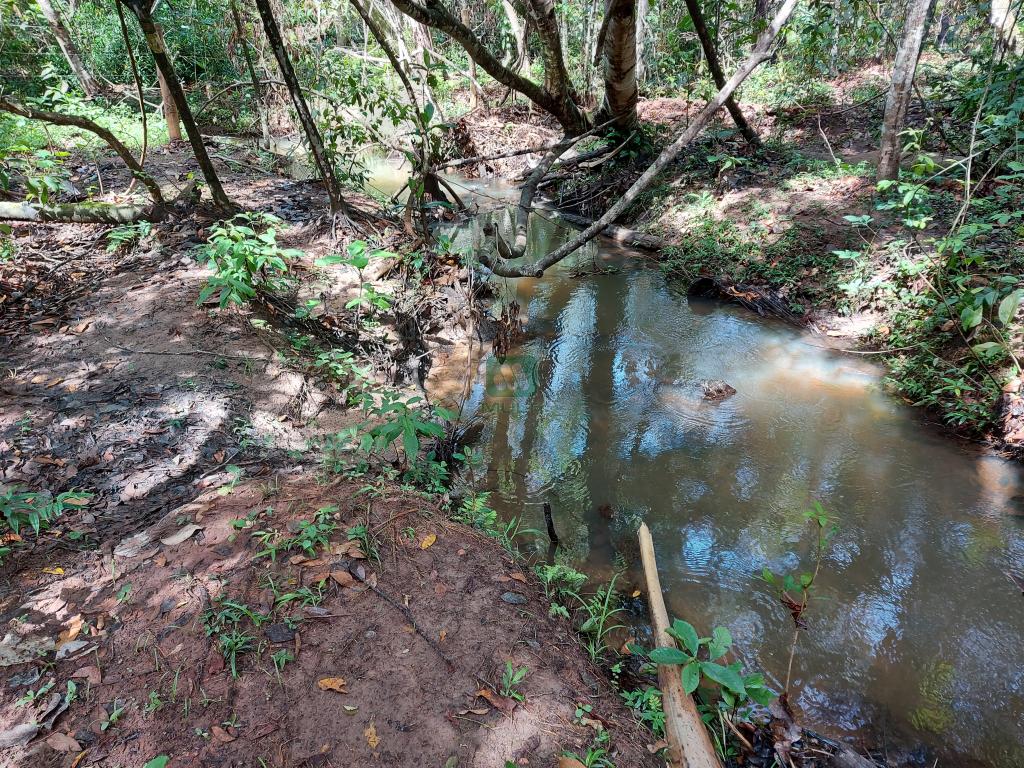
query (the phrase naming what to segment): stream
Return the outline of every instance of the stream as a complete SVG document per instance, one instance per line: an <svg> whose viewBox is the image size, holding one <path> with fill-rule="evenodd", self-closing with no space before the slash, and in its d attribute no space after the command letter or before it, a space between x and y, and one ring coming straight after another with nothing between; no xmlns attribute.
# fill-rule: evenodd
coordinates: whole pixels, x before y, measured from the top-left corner
<svg viewBox="0 0 1024 768"><path fill-rule="evenodd" d="M728 304L691 298L638 255L603 241L589 246L539 279L495 280L501 294L520 303L527 334L501 364L491 356L475 362L463 414L483 417L482 463L471 480L506 520L517 515L527 527L544 530L542 503L551 503L565 561L603 582L623 566L622 590L642 584L634 532L641 519L652 528L669 612L695 624L703 635L719 624L731 630L740 660L782 688L794 622L760 574L812 571L815 535L801 513L817 500L839 527L823 561L795 658L791 697L805 726L944 765L1024 766L1024 598L1005 573L1024 575L1024 474L1020 466L963 446L924 422L922 414L885 393L871 358L830 351L824 340ZM539 255L559 245L571 231L546 212L531 219L530 249ZM507 228L508 214L492 211L454 230L454 247L468 251L485 246L480 223L489 216ZM738 391L721 403L703 400L699 382L722 378ZM508 188L491 186L483 195L506 198Z"/></svg>

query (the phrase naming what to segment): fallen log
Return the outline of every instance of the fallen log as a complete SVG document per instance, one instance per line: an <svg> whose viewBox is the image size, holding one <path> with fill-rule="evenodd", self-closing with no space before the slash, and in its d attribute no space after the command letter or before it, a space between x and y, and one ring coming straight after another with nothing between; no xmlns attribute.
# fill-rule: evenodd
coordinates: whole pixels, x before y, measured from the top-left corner
<svg viewBox="0 0 1024 768"><path fill-rule="evenodd" d="M601 234L622 244L636 247L652 251L659 251L671 245L669 241L659 237L616 225L606 225ZM576 226L587 227L594 223L589 219L585 217L563 211L553 206L541 204L534 207L555 211L560 218Z"/></svg>
<svg viewBox="0 0 1024 768"><path fill-rule="evenodd" d="M722 768L694 701L684 690L679 667L672 665L658 665L659 686L662 692L666 739L668 743L668 762L674 768ZM652 537L648 527L644 522L639 529L638 534L656 646L676 648L675 641L668 633L669 621L659 580Z"/></svg>
<svg viewBox="0 0 1024 768"><path fill-rule="evenodd" d="M790 310L783 298L765 289L752 285L732 282L724 278L700 277L691 284L687 292L688 296L716 298L737 303L763 317L772 316L794 325L806 326L800 317Z"/></svg>
<svg viewBox="0 0 1024 768"><path fill-rule="evenodd" d="M159 221L166 217L168 206L147 204L76 203L42 205L29 202L0 202L0 220L42 223L55 222L121 225L142 220Z"/></svg>

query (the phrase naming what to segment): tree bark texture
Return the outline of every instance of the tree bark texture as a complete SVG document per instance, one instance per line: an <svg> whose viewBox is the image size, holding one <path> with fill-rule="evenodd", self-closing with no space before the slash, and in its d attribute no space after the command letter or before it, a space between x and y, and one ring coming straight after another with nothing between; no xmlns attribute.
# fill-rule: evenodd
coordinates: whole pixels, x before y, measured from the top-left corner
<svg viewBox="0 0 1024 768"><path fill-rule="evenodd" d="M898 178L901 153L901 133L912 94L914 79L924 37L928 12L931 0L911 0L907 13L902 37L895 57L890 88L888 92L883 119L877 175L879 181Z"/></svg>

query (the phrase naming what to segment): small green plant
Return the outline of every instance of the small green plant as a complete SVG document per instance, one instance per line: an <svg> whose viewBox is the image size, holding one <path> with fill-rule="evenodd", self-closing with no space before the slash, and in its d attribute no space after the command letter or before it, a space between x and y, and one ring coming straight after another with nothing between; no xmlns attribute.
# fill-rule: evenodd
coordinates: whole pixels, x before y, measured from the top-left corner
<svg viewBox="0 0 1024 768"><path fill-rule="evenodd" d="M346 309L355 309L357 326L361 323L364 311L371 314L374 310L385 311L391 308L391 300L376 290L372 283L364 282L363 271L369 264L372 259L395 257L393 253L381 250L369 251L365 241L355 240L348 244L346 254L331 254L316 261L316 266L323 267L342 264L355 268L359 278L359 289L357 295L348 301L345 306Z"/></svg>
<svg viewBox="0 0 1024 768"><path fill-rule="evenodd" d="M219 611L211 608L204 612L202 619L207 637L216 636L218 647L229 665L233 677L238 678L237 657L256 651L256 641L254 636L240 627L247 618L256 628L271 617L252 610L244 604L233 601L224 600Z"/></svg>
<svg viewBox="0 0 1024 768"><path fill-rule="evenodd" d="M379 561L379 552L373 534L365 524L358 524L347 529L346 538L350 541L356 541L364 555L371 560Z"/></svg>
<svg viewBox="0 0 1024 768"><path fill-rule="evenodd" d="M121 225L110 230L106 235L107 243L107 252L111 253L136 244L148 235L152 229L152 224L146 220L131 224Z"/></svg>
<svg viewBox="0 0 1024 768"><path fill-rule="evenodd" d="M200 293L199 304L217 293L219 306L223 308L232 304L241 305L255 297L260 290L275 291L284 286L288 260L302 256L301 250L279 248L277 241L277 228L282 222L275 217L264 213L245 213L215 225L205 248L209 267L213 273Z"/></svg>
<svg viewBox="0 0 1024 768"><path fill-rule="evenodd" d="M286 649L282 649L275 652L270 656L276 673L280 679L280 674L284 669L287 663L294 661L294 655Z"/></svg>
<svg viewBox="0 0 1024 768"><path fill-rule="evenodd" d="M123 700L115 700L111 705L111 710L100 723L101 731L106 731L117 723L128 705Z"/></svg>
<svg viewBox="0 0 1024 768"><path fill-rule="evenodd" d="M15 706L19 708L35 702L51 690L56 683L51 679L46 682L37 690L29 689L23 696L16 700Z"/></svg>
<svg viewBox="0 0 1024 768"><path fill-rule="evenodd" d="M668 633L679 643L680 647L662 647L653 649L648 656L652 662L680 666L682 682L685 692L693 694L702 682L719 685L721 698L727 709L732 710L750 700L766 707L775 696L765 685L763 677L759 674L743 675L741 663L737 662L727 665L718 663L730 650L732 643L731 635L725 627L715 627L711 637L701 638L693 626L687 622L675 619Z"/></svg>
<svg viewBox="0 0 1024 768"><path fill-rule="evenodd" d="M152 714L154 713L163 707L164 703L161 698L158 691L154 690L151 690L148 695L148 699L144 707L144 714Z"/></svg>
<svg viewBox="0 0 1024 768"><path fill-rule="evenodd" d="M528 672L528 667L514 667L511 661L507 659L502 678L500 692L502 696L523 702L525 697L518 688L525 679Z"/></svg>
<svg viewBox="0 0 1024 768"><path fill-rule="evenodd" d="M587 597L575 596L585 617L578 630L584 639L584 647L595 662L608 648L605 641L610 632L621 627L621 625L610 625L612 618L623 610L618 604L619 599L614 587L619 574L615 574L607 585L603 585L597 589L596 593Z"/></svg>
<svg viewBox="0 0 1024 768"><path fill-rule="evenodd" d="M54 497L47 493L28 491L17 485L0 492L0 533L6 527L17 536L28 526L37 536L68 508L82 507L88 504L93 495L82 491L71 491L62 493ZM0 544L0 563L11 551L11 547Z"/></svg>
<svg viewBox="0 0 1024 768"><path fill-rule="evenodd" d="M665 716L663 709L661 691L653 686L649 686L644 689L621 691L620 695L627 706L633 711L634 715L640 722L648 727L658 737L664 736Z"/></svg>

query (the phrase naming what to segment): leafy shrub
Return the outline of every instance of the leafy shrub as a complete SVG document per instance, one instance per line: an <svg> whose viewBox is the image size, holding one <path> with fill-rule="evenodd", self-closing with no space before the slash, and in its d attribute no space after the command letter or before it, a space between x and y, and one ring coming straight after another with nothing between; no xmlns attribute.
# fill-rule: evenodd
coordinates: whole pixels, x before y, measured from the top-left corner
<svg viewBox="0 0 1024 768"><path fill-rule="evenodd" d="M218 294L218 304L222 308L234 303L240 305L255 297L260 290L274 291L284 286L288 260L302 255L301 251L294 249L282 249L276 244L277 226L282 222L272 215L261 213L245 213L215 225L205 248L209 261L208 266L214 272L199 295L199 303L204 303L211 295Z"/></svg>

